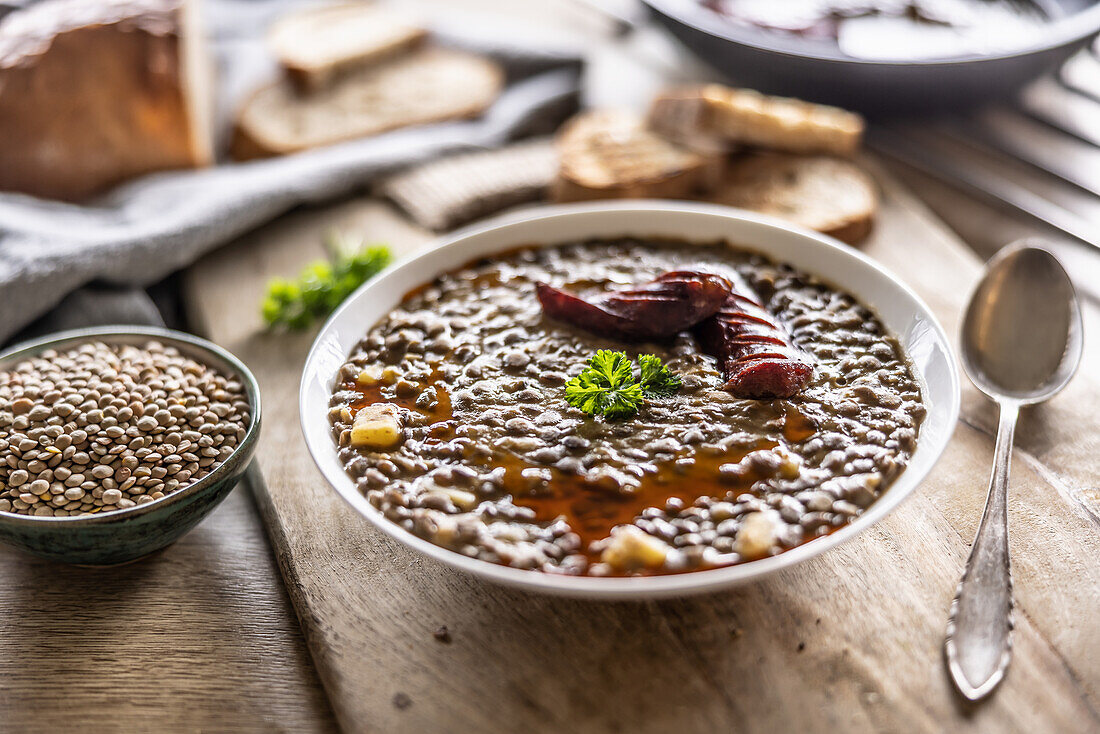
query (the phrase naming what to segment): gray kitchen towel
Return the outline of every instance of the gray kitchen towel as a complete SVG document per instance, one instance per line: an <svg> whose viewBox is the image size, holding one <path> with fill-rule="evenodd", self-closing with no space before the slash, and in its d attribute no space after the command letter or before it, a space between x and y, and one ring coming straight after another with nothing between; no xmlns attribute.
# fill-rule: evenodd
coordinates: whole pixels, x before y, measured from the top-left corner
<svg viewBox="0 0 1100 734"><path fill-rule="evenodd" d="M209 169L154 174L125 184L93 202L77 205L9 193L0 194L0 343L61 302L68 294L90 283L132 288L148 285L187 265L206 252L300 204L320 202L356 190L377 176L451 151L494 147L513 139L554 129L576 107L582 56L576 44L492 19L468 16L433 18L433 30L442 43L476 49L497 59L507 71L509 83L501 97L480 119L417 127L278 158L244 163L225 163ZM220 67L219 127L225 130L228 114L241 95L275 70L261 40L266 23L290 4L284 0L206 0L207 15Z"/></svg>
<svg viewBox="0 0 1100 734"><path fill-rule="evenodd" d="M90 285L69 293L50 311L42 317L33 321L22 330L10 348L18 348L15 342L33 339L56 332L93 326L120 324L134 324L156 326L166 326L165 321L154 302L145 291L138 288Z"/></svg>

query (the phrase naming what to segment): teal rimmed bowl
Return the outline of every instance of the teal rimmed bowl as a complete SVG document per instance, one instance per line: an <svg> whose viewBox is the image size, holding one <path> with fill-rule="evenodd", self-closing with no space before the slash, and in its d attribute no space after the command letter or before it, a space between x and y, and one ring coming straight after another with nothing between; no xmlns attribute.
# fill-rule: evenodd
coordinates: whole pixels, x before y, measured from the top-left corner
<svg viewBox="0 0 1100 734"><path fill-rule="evenodd" d="M157 327L108 326L60 332L17 345L0 355L0 372L48 349L63 349L92 339L111 344L140 345L152 339L174 347L183 354L241 381L249 402L251 419L244 437L230 457L208 475L160 499L133 507L85 517L39 517L0 512L0 542L48 559L65 563L94 566L115 565L133 561L169 545L193 527L226 497L243 475L254 454L261 423L261 408L258 384L246 366L232 354L210 342L182 332Z"/></svg>

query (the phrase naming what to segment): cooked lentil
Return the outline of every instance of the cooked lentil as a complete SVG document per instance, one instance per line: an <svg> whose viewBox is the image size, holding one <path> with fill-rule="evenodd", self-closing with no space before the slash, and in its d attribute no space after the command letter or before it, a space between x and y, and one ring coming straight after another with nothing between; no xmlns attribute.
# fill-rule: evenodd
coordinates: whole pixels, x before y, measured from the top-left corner
<svg viewBox="0 0 1100 734"><path fill-rule="evenodd" d="M328 411L341 462L371 503L407 531L468 556L526 569L589 575L660 574L733 564L777 553L837 530L868 507L897 477L909 461L925 411L918 383L900 346L872 313L850 296L802 272L719 242L706 245L624 239L519 250L442 276L413 292L369 330L342 368ZM814 376L800 396L779 400L741 400L720 389L720 372L687 331L667 344L623 344L545 319L533 294L538 280L575 292L601 290L646 281L667 270L689 269L737 269L760 293L769 311L787 326L796 345L815 358ZM683 379L683 388L672 397L649 401L636 418L618 423L588 418L564 402L562 384L600 347L658 355ZM392 448L357 448L351 444L355 416L365 405L395 405L403 441Z"/></svg>
<svg viewBox="0 0 1100 734"><path fill-rule="evenodd" d="M0 511L39 516L78 516L124 509L160 499L204 477L225 461L243 438L250 421L250 410L242 383L153 340L137 347L90 341L71 348L45 351L0 373Z"/></svg>

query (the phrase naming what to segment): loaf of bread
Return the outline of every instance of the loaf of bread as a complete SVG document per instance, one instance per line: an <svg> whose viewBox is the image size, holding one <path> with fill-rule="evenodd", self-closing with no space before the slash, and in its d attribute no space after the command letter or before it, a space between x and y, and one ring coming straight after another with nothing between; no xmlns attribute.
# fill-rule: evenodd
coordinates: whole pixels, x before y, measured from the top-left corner
<svg viewBox="0 0 1100 734"><path fill-rule="evenodd" d="M428 33L413 21L390 7L382 7L370 2L355 2L333 5L312 6L285 16L271 26L268 36L269 44L290 78L303 91L317 90L327 85L341 74L407 50L421 42Z"/></svg>
<svg viewBox="0 0 1100 734"><path fill-rule="evenodd" d="M858 243L870 233L877 207L876 187L869 175L850 161L829 156L758 152L737 158L730 162L724 183L708 196L706 200L772 215L835 237L850 244Z"/></svg>
<svg viewBox="0 0 1100 734"><path fill-rule="evenodd" d="M191 0L46 0L8 14L0 23L0 190L18 191L49 198L77 200L100 192L120 182L151 171L207 165L212 161L210 62Z"/></svg>
<svg viewBox="0 0 1100 734"><path fill-rule="evenodd" d="M260 90L245 103L237 118L232 146L233 157L239 160L285 154L419 124L476 117L486 110L498 96L504 82L503 70L491 59L470 53L435 47L428 47L369 66L361 67L343 74L330 85L307 95L301 95L290 81L283 80Z"/></svg>
<svg viewBox="0 0 1100 734"><path fill-rule="evenodd" d="M559 202L611 198L685 198L716 183L720 177L723 156L701 154L675 144L648 130L641 116L621 110L594 110L579 114L563 126L556 139L560 160L559 174L551 189L552 197Z"/></svg>
<svg viewBox="0 0 1100 734"><path fill-rule="evenodd" d="M793 153L824 153L836 155L850 155L859 148L865 123L859 115L839 108L788 98L765 95L753 90L729 88L711 83L705 86L674 89L659 96L652 105L649 116L649 125L671 140L722 140L727 142Z"/></svg>

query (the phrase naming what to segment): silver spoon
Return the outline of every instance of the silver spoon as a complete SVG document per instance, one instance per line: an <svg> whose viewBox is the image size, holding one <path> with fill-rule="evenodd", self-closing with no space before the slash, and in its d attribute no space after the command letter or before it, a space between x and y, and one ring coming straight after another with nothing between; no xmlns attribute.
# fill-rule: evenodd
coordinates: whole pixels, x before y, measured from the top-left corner
<svg viewBox="0 0 1100 734"><path fill-rule="evenodd" d="M1077 369L1082 353L1082 322L1076 293L1062 266L1049 251L1022 242L1007 246L991 259L967 307L961 334L963 365L976 387L999 404L999 420L994 463L985 511L950 612L945 649L949 671L959 691L969 700L977 701L994 689L1003 677L1011 655L1012 595L1007 528L1006 498L1015 427L1020 407L1048 400L1066 385Z"/></svg>

